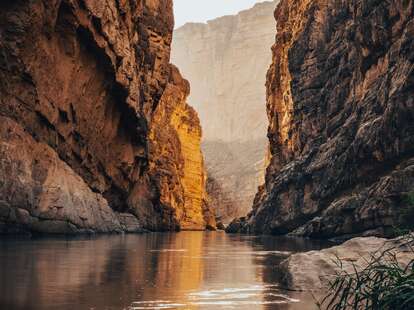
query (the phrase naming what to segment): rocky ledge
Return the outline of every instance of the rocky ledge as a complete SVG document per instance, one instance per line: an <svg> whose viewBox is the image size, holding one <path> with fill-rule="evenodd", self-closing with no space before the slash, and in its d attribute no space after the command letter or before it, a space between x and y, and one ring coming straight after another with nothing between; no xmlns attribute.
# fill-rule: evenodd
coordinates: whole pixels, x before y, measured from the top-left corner
<svg viewBox="0 0 414 310"><path fill-rule="evenodd" d="M280 271L280 283L283 288L296 291L309 291L322 292L328 288L329 282L338 272L344 271L352 275L356 270L361 271L374 257L378 258L380 254L386 251L391 254L395 254L398 261L402 266L407 266L413 259L412 242L407 244L407 239L403 238L399 238L391 240L373 237L364 238L360 237L349 240L341 245L319 251L314 251L303 253L294 254L282 262L278 268ZM338 265L340 260L342 266Z"/></svg>

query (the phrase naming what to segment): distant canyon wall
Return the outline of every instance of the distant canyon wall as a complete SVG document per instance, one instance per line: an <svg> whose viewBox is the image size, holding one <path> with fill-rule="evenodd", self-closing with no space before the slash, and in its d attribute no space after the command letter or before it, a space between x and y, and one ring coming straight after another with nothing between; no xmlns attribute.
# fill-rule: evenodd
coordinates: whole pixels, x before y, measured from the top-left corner
<svg viewBox="0 0 414 310"><path fill-rule="evenodd" d="M24 231L60 233L140 231L144 228L154 230L203 229L207 226L214 226L214 217L210 214L206 201L204 164L200 148L201 129L197 115L186 103L189 87L176 68L169 63L173 26L172 0L131 1L55 0L47 2L15 0L0 3L0 155L0 232L19 232Z"/></svg>
<svg viewBox="0 0 414 310"><path fill-rule="evenodd" d="M276 11L278 25L276 43L273 47L273 61L267 76L267 107L270 124L268 135L270 142L271 161L266 174L266 183L257 196L254 207L248 218L234 221L229 230L253 233L290 234L320 238L361 235L387 235L392 233L411 212L407 197L414 189L414 97L414 4L412 0L402 1L396 0L386 1L282 0Z"/></svg>
<svg viewBox="0 0 414 310"><path fill-rule="evenodd" d="M276 25L273 14L277 1L269 1L257 4L252 8L241 12L237 15L220 17L205 24L199 23L189 23L175 30L172 48L172 62L180 68L185 78L189 79L191 86L189 101L199 113L203 129L203 149L206 156L206 164L208 172L208 188L212 203L219 215L226 221L235 216L246 214L251 207L258 186L263 183L264 158L266 154L266 130L268 122L264 105L265 100L265 82L266 72L271 62L271 46L274 41Z"/></svg>
<svg viewBox="0 0 414 310"><path fill-rule="evenodd" d="M263 146L267 140L258 138L256 141L240 142L206 141L203 145L203 149L208 169L207 190L211 206L215 209L217 215L220 220L226 224L236 217L243 216L247 214L251 209L255 194L259 186L263 184L264 176L264 169L265 165L263 159L264 155L263 150Z"/></svg>

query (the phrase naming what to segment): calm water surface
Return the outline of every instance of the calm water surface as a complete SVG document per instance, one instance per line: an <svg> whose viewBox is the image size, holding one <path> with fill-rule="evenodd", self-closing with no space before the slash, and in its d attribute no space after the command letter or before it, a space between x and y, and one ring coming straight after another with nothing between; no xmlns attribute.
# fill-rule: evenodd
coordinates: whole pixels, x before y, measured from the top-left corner
<svg viewBox="0 0 414 310"><path fill-rule="evenodd" d="M313 297L284 291L278 288L279 274L276 267L288 253L323 248L323 244L302 240L270 237L231 236L220 232L184 232L173 234L158 234L103 236L85 239L0 239L0 309L12 310L17 309L27 310L54 309L62 310L89 309L125 309L129 310L150 309L295 309L301 310L315 309Z"/></svg>

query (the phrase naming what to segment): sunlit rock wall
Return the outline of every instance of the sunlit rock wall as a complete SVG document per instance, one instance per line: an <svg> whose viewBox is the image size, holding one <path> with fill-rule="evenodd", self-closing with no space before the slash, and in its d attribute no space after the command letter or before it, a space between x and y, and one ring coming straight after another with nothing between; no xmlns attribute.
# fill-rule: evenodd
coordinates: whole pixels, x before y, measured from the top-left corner
<svg viewBox="0 0 414 310"><path fill-rule="evenodd" d="M175 212L174 217L179 221L181 229L205 229L207 225L214 228L214 213L210 214L208 209L203 155L201 151L201 129L197 114L193 108L186 104L186 98L189 92L189 83L181 77L177 69L172 66L170 82L166 88L154 113L152 125L150 131L150 146L149 150L151 159L149 172L154 176L160 191L160 200L163 205L169 206Z"/></svg>

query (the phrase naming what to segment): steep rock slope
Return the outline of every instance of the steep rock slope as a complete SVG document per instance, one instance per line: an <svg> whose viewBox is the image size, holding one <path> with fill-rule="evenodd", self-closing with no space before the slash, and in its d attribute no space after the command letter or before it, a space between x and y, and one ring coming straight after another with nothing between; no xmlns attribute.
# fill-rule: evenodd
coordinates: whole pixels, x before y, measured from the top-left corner
<svg viewBox="0 0 414 310"><path fill-rule="evenodd" d="M265 133L268 121L263 103L265 99L265 74L271 62L270 47L274 41L275 25L273 13L277 1L258 3L252 8L231 16L226 16L210 21L206 24L189 23L175 30L172 48L172 60L182 71L184 76L190 81L192 88L189 101L199 113L203 127L203 146L209 178L210 196L219 216L226 220L231 216L246 214L250 208L258 186L263 183L264 160L266 149ZM225 200L216 198L226 196ZM251 173L252 168L256 170Z"/></svg>
<svg viewBox="0 0 414 310"><path fill-rule="evenodd" d="M126 231L138 231L143 227L156 230L177 229L188 226L184 214L203 213L201 203L193 205L188 202L194 194L189 192L186 158L192 156L185 147L177 126L171 131L156 114L167 104L180 106L183 110L190 109L185 103L188 87L187 83L181 80L178 72L169 62L173 25L172 2L168 0L136 1L56 0L46 2L36 1L3 1L0 5L0 98L1 133L0 148L3 156L0 165L0 221L3 231L29 230L43 232ZM198 148L200 126L196 117L188 126L195 132L192 136L197 163L189 169L200 169L192 179L199 177L196 196L205 197L202 157ZM163 150L154 147L160 138L174 140L174 145L166 145ZM207 225L202 217L198 215L192 227L202 229ZM170 152L173 156L166 165L162 152ZM167 179L160 180L159 173L170 175Z"/></svg>
<svg viewBox="0 0 414 310"><path fill-rule="evenodd" d="M160 192L160 200L162 204L171 206L180 222L181 229L190 229L211 228L215 226L214 217L207 204L206 185L206 179L203 155L201 151L201 129L198 116L194 109L185 103L190 90L188 82L182 78L177 68L171 65L171 81L167 86L155 111L150 132L150 158L154 158L150 164L149 174L154 175ZM206 224L200 227L200 223Z"/></svg>
<svg viewBox="0 0 414 310"><path fill-rule="evenodd" d="M254 208L248 218L235 221L229 230L255 233L296 234L314 237L324 237L358 235L388 234L394 226L399 224L407 208L406 195L414 188L414 103L413 99L414 79L413 67L414 57L414 1L384 1L282 0L276 11L278 26L276 42L273 48L273 62L267 77L267 105L270 122L269 132L271 159L267 172L265 185L256 197Z"/></svg>

